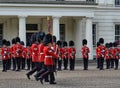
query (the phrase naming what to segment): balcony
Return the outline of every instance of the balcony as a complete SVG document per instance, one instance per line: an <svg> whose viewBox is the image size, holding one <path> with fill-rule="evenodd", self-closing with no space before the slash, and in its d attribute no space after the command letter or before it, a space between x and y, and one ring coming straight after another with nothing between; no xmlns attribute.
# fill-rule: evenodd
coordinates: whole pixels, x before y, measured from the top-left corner
<svg viewBox="0 0 120 88"><path fill-rule="evenodd" d="M10 4L14 3L15 4L52 4L65 5L96 5L98 4L94 1L96 0L83 0L85 1L81 0L0 0L0 3L5 3Z"/></svg>

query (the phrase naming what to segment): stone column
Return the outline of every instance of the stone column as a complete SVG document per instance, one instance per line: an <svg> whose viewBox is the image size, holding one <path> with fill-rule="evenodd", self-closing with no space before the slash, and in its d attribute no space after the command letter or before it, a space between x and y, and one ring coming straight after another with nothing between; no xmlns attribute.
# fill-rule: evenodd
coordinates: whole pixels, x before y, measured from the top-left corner
<svg viewBox="0 0 120 88"><path fill-rule="evenodd" d="M89 59L93 59L93 45L92 32L92 18L86 18L86 38L88 42L87 45L89 47L90 51L89 55Z"/></svg>
<svg viewBox="0 0 120 88"><path fill-rule="evenodd" d="M26 16L19 16L19 36L22 42L23 41L25 44L26 47Z"/></svg>
<svg viewBox="0 0 120 88"><path fill-rule="evenodd" d="M53 16L53 35L55 35L58 41L59 39L60 41L60 30L59 26L60 22L59 21L60 17L56 16Z"/></svg>

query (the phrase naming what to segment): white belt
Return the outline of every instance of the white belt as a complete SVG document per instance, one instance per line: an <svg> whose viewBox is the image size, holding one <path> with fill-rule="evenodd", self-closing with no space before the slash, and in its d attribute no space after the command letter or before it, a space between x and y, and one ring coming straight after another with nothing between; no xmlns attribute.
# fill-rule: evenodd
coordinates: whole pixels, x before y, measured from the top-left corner
<svg viewBox="0 0 120 88"><path fill-rule="evenodd" d="M45 58L52 58L52 56L45 56Z"/></svg>
<svg viewBox="0 0 120 88"><path fill-rule="evenodd" d="M41 53L39 54L43 54L45 53Z"/></svg>

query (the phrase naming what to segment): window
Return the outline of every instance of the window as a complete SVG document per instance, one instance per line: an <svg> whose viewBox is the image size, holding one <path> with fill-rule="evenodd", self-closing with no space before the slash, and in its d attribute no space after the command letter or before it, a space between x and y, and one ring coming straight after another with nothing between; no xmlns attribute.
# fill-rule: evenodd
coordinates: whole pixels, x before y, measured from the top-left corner
<svg viewBox="0 0 120 88"><path fill-rule="evenodd" d="M120 5L120 0L115 0L115 5Z"/></svg>
<svg viewBox="0 0 120 88"><path fill-rule="evenodd" d="M86 2L95 2L95 0L86 0Z"/></svg>
<svg viewBox="0 0 120 88"><path fill-rule="evenodd" d="M37 32L38 28L38 24L26 24L26 30L29 31L35 31L36 30Z"/></svg>
<svg viewBox="0 0 120 88"><path fill-rule="evenodd" d="M120 41L120 24L116 24L118 25L115 25L115 41Z"/></svg>
<svg viewBox="0 0 120 88"><path fill-rule="evenodd" d="M2 46L2 42L3 36L3 24L0 24L0 48Z"/></svg>
<svg viewBox="0 0 120 88"><path fill-rule="evenodd" d="M55 0L58 1L66 1L64 0Z"/></svg>
<svg viewBox="0 0 120 88"><path fill-rule="evenodd" d="M97 35L96 37L97 33L96 24L93 24L92 27L93 39L93 46L97 46L96 45L97 40L96 42L97 39Z"/></svg>
<svg viewBox="0 0 120 88"><path fill-rule="evenodd" d="M60 40L63 41L65 40L65 24L60 24Z"/></svg>

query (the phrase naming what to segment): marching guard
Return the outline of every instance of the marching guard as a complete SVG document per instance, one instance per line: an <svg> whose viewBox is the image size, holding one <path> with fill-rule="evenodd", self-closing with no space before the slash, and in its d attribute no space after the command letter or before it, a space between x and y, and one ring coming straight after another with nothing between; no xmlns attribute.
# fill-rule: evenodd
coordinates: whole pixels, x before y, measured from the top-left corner
<svg viewBox="0 0 120 88"><path fill-rule="evenodd" d="M100 48L99 47L100 43L98 41L97 43L96 54L97 64L97 68L99 68L100 56Z"/></svg>

